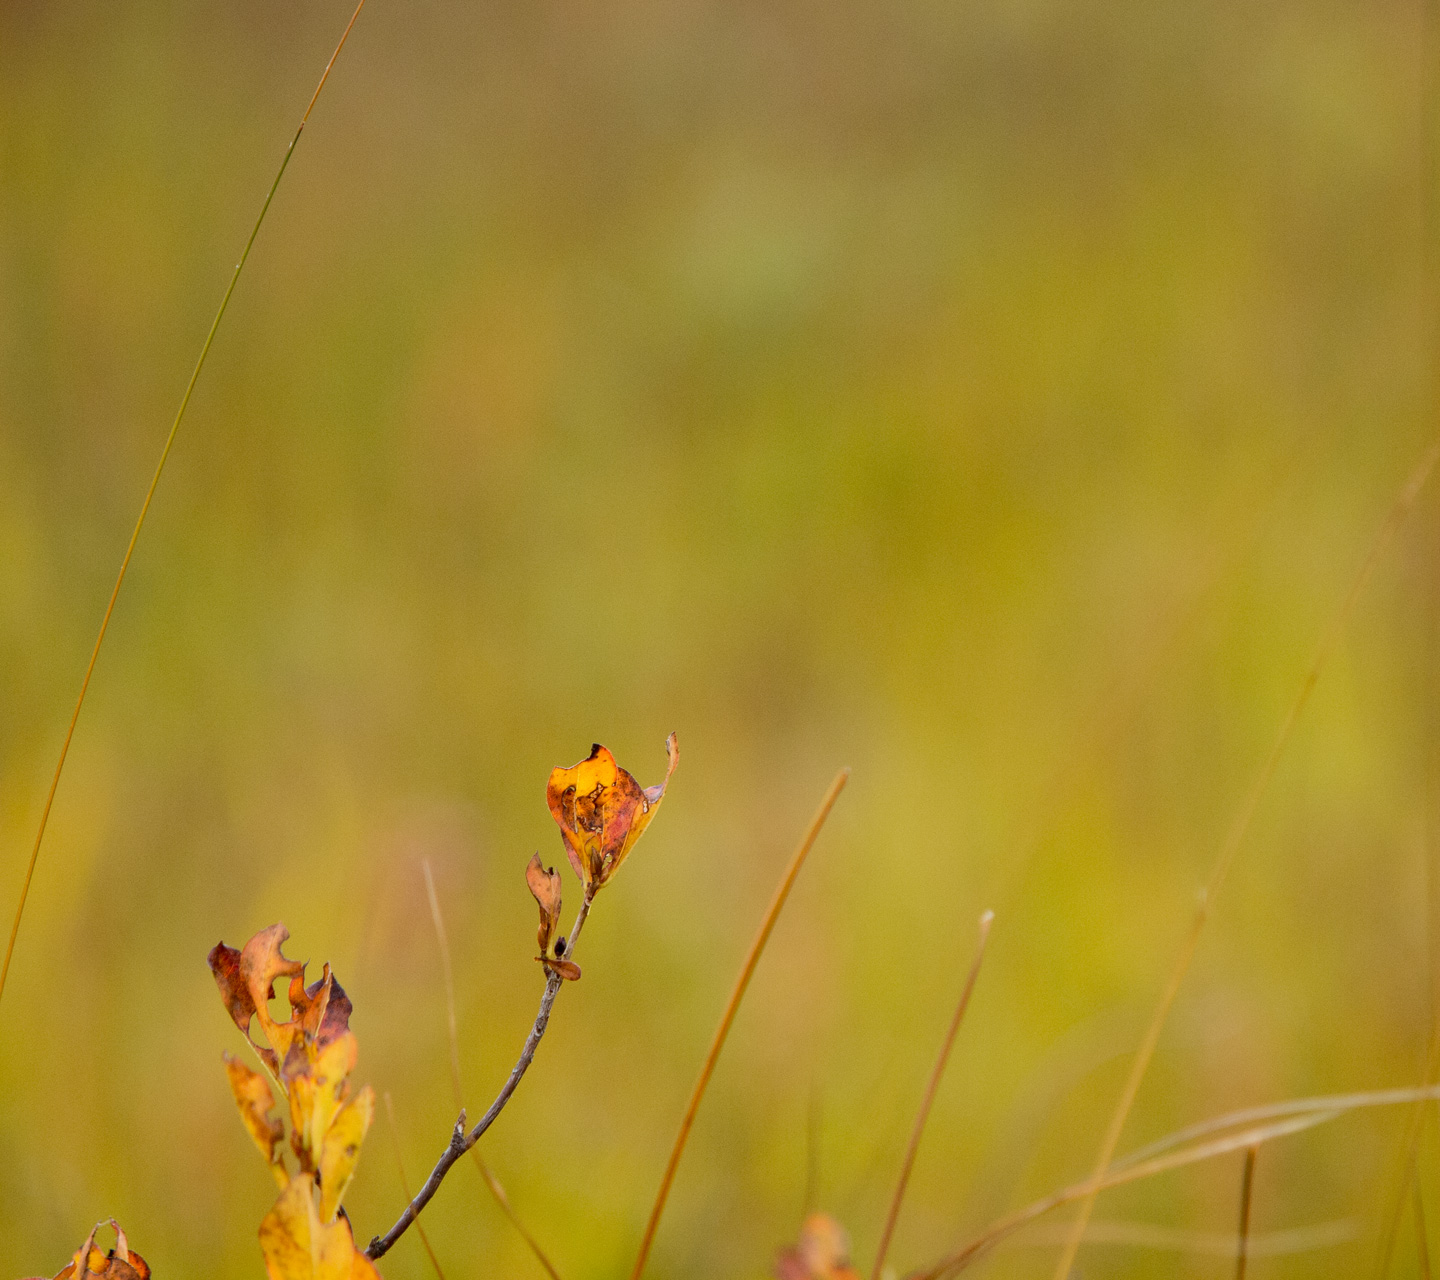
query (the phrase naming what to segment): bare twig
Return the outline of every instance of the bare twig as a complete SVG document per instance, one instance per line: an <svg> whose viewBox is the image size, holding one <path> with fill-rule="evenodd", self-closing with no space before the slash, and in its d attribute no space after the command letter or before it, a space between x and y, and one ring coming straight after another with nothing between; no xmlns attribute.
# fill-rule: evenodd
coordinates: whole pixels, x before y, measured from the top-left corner
<svg viewBox="0 0 1440 1280"><path fill-rule="evenodd" d="M461 1111L450 1140L425 1182L388 1232L371 1240L365 1252L373 1260L383 1256L408 1228L435 1193L454 1163L474 1146L504 1108L528 1069L548 1025L552 1007L563 980L557 972L548 974L537 1017L515 1064L497 1096L472 1129L465 1131L466 1112ZM565 954L571 956L592 904L594 893L586 893L568 939Z"/></svg>
<svg viewBox="0 0 1440 1280"><path fill-rule="evenodd" d="M165 441L122 560L84 675L43 805L40 820L24 877L0 972L0 997L2 997L45 832L76 727L122 586L157 489L199 377L246 262L303 131L331 71L366 1L359 0L328 62L311 99L283 157L206 336Z"/></svg>
<svg viewBox="0 0 1440 1280"><path fill-rule="evenodd" d="M879 1280L903 1201L922 1135L952 1048L972 994L983 959L994 914L988 910L980 917L978 946L958 1003L917 1114L882 1233L870 1279Z"/></svg>
<svg viewBox="0 0 1440 1280"><path fill-rule="evenodd" d="M775 923L803 864L833 806L849 777L849 768L840 771L834 779L782 878L744 962L713 1038L685 1111L643 1237L630 1280L638 1280L644 1270L675 1175L701 1102L737 1011Z"/></svg>
<svg viewBox="0 0 1440 1280"><path fill-rule="evenodd" d="M1440 441L1432 444L1406 481L1375 538L1345 598L1324 632L1313 660L1240 809L1222 845L1194 917L1141 1044L1104 1135L1090 1178L1091 1191L1085 1196L1055 1270L1055 1280L1067 1280L1098 1193L1178 992L1188 971L1211 908L1224 883L1296 725L1381 556L1393 538L1440 457Z"/></svg>
<svg viewBox="0 0 1440 1280"><path fill-rule="evenodd" d="M453 1093L457 1108L464 1110L464 1102L452 961L446 932L429 860L421 859L433 922L440 951L445 985ZM470 1154L491 1195L552 1280L560 1280L558 1272L535 1238L517 1215L502 1185L483 1159L477 1145L471 1147ZM407 1188L405 1197L411 1198Z"/></svg>
<svg viewBox="0 0 1440 1280"><path fill-rule="evenodd" d="M384 1094L384 1101L388 1125L395 1157L396 1165L402 1191L408 1201L411 1195L405 1169L391 1095L387 1090ZM439 1280L445 1280L438 1258L421 1224L416 1223L416 1229L434 1270Z"/></svg>
<svg viewBox="0 0 1440 1280"><path fill-rule="evenodd" d="M1250 1243L1250 1223L1253 1194L1253 1179L1258 1147L1252 1146L1247 1149L1242 1172L1238 1237L1236 1256L1236 1280L1244 1280Z"/></svg>

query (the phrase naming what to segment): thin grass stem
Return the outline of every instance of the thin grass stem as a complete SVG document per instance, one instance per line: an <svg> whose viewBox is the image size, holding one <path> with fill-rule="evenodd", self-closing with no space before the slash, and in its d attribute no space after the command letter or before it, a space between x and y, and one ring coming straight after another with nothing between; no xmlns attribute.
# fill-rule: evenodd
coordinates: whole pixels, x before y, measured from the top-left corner
<svg viewBox="0 0 1440 1280"><path fill-rule="evenodd" d="M1417 1258L1417 1266L1421 1280L1431 1280L1432 1271L1429 1257L1428 1236L1422 1189L1418 1180L1412 1180L1413 1205L1416 1234Z"/></svg>
<svg viewBox="0 0 1440 1280"><path fill-rule="evenodd" d="M119 568L79 690L46 795L0 970L0 1000L3 995L25 908L58 787L98 658L135 550L162 475L217 332L262 225L314 107L366 1L359 0L331 56L277 170L205 338L162 449Z"/></svg>
<svg viewBox="0 0 1440 1280"><path fill-rule="evenodd" d="M1054 1272L1055 1280L1068 1279L1094 1204L1175 999L1187 973L1214 902L1222 888L1285 749L1323 671L1333 653L1382 554L1387 549L1440 458L1440 441L1430 446L1405 483L1380 528L1343 601L1324 632L1298 692L1283 719L1272 744L1222 844L1195 915L1138 1050L1116 1106L1104 1134L1090 1178L1091 1190L1084 1198Z"/></svg>
<svg viewBox="0 0 1440 1280"><path fill-rule="evenodd" d="M443 918L428 858L421 860L433 923L441 956L446 998L453 1094L456 1107L463 1112L464 1102L452 960ZM502 1185L484 1160L477 1145L470 1148L470 1153L479 1173L497 1204L552 1280L560 1280L559 1274L544 1251L516 1213Z"/></svg>
<svg viewBox="0 0 1440 1280"><path fill-rule="evenodd" d="M715 1033L685 1111L645 1229L630 1280L639 1280L648 1259L665 1205L698 1110L738 1009L777 919L796 879L833 806L849 777L849 768L840 771L830 786L783 876L748 952Z"/></svg>
<svg viewBox="0 0 1440 1280"><path fill-rule="evenodd" d="M1250 1228L1253 1193L1253 1179L1258 1147L1252 1146L1247 1149L1242 1172L1238 1237L1236 1256L1236 1280L1245 1280L1250 1238Z"/></svg>
<svg viewBox="0 0 1440 1280"><path fill-rule="evenodd" d="M392 1143L398 1175L402 1191L408 1201L411 1195L407 1176L406 1176L391 1095L387 1090L383 1095L388 1127ZM444 1274L436 1254L422 1226L417 1223L417 1230L426 1253L439 1280L445 1280Z"/></svg>
<svg viewBox="0 0 1440 1280"><path fill-rule="evenodd" d="M888 1252L923 1133L955 1040L969 1004L983 960L994 913L987 910L980 917L977 949L915 1120L882 1232L870 1280L880 1280L883 1265Z"/></svg>

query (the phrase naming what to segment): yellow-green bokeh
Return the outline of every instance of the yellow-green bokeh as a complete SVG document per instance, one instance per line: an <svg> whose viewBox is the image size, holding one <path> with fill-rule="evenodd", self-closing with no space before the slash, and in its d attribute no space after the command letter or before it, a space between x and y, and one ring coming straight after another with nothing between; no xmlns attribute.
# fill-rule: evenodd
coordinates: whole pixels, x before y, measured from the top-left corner
<svg viewBox="0 0 1440 1280"><path fill-rule="evenodd" d="M727 4L693 0L371 0L301 144L212 355L140 547L71 753L0 1014L0 1272L53 1274L98 1217L116 1215L163 1280L259 1276L255 1229L275 1190L232 1109L219 1056L240 1046L203 962L208 948L284 919L293 956L331 962L355 1001L361 1079L392 1095L411 1181L436 1157L453 1122L444 998L420 861L432 862L454 946L463 1062L472 1110L500 1085L540 995L525 861L563 855L543 798L546 774L604 740L644 784L660 779L670 729L683 749L664 811L598 905L537 1063L483 1149L567 1280L626 1275L693 1075L776 875L838 766L855 773L763 961L695 1131L651 1265L654 1278L760 1277L812 1198L846 1222L867 1267L913 1113L986 907L998 912L991 953L924 1144L892 1256L900 1270L934 1257L997 1213L1085 1171L1218 847L1390 505L1435 431L1422 5L874 0ZM119 556L192 361L284 145L349 12L342 0L7 0L0 8L0 912L8 923L50 772ZM1377 569L1261 805L1164 1036L1123 1146L1236 1105L1418 1080L1429 1026L1425 776L1436 741L1436 500L1428 493ZM1261 1153L1256 1230L1348 1221L1355 1238L1327 1251L1253 1263L1252 1277L1370 1274L1406 1117L1351 1118ZM450 1279L541 1275L468 1166L457 1169L424 1219ZM1102 1199L1098 1217L1223 1233L1235 1220L1239 1157ZM373 1131L348 1204L361 1240L386 1227L402 1203L389 1135ZM1225 1276L1226 1261L1097 1246L1081 1256L1086 1276ZM986 1275L1049 1275L1053 1248L1002 1252ZM383 1266L394 1280L428 1274L411 1238ZM1394 1275L1417 1268L1407 1220Z"/></svg>

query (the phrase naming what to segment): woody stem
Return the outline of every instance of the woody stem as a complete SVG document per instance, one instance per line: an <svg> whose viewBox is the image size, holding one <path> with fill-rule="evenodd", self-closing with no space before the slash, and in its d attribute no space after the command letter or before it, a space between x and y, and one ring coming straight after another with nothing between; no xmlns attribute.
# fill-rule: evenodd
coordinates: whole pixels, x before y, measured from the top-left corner
<svg viewBox="0 0 1440 1280"><path fill-rule="evenodd" d="M451 1167L470 1150L493 1123L510 1099L531 1063L548 1025L552 1007L564 979L552 971L548 976L537 1016L515 1064L497 1096L472 1129L465 1131L465 1112L461 1111L449 1143L422 1186L387 1233L372 1239L365 1252L373 1260L383 1256L409 1227L436 1192ZM567 940L565 955L571 956L590 909L594 893L592 888L586 893Z"/></svg>

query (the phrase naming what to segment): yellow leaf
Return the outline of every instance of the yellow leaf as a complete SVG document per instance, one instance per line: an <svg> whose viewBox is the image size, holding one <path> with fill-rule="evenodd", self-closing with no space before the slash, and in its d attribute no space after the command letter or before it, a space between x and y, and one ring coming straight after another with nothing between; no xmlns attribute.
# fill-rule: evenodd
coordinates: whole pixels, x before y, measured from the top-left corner
<svg viewBox="0 0 1440 1280"><path fill-rule="evenodd" d="M270 1114L274 1104L273 1094L265 1078L228 1054L224 1056L228 1079L244 1124L272 1170L282 1189L288 1181L280 1149L283 1133L283 1125L279 1118Z"/></svg>
<svg viewBox="0 0 1440 1280"><path fill-rule="evenodd" d="M319 1212L321 1221L327 1223L334 1219L354 1173L362 1144L373 1118L374 1108L374 1092L367 1084L358 1095L339 1110L323 1138L320 1157L320 1174L321 1196Z"/></svg>
<svg viewBox="0 0 1440 1280"><path fill-rule="evenodd" d="M357 1253L348 1221L342 1217L329 1224L321 1223L318 1212L314 1177L306 1172L293 1178L260 1226L259 1237L269 1280L352 1280Z"/></svg>

